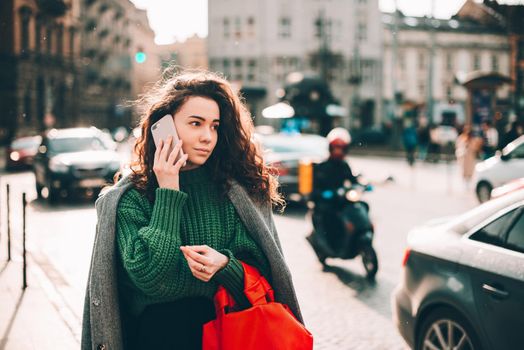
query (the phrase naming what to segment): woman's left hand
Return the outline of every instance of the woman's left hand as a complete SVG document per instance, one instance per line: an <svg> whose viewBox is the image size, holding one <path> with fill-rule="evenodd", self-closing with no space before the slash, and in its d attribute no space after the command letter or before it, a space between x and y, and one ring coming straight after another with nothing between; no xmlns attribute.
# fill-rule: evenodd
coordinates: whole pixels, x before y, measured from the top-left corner
<svg viewBox="0 0 524 350"><path fill-rule="evenodd" d="M223 254L206 245L200 245L196 246L181 246L180 248L188 263L190 269L194 277L202 281L207 282L221 269L225 267L229 262L229 258Z"/></svg>

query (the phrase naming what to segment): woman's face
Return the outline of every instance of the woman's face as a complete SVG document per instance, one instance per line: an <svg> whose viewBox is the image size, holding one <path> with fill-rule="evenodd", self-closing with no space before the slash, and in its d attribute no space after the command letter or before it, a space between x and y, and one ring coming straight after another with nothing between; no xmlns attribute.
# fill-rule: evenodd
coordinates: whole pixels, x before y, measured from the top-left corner
<svg viewBox="0 0 524 350"><path fill-rule="evenodd" d="M182 170L188 170L196 168L204 164L210 156L216 146L218 138L218 130L220 119L220 111L218 105L214 100L203 97L195 96L187 98L187 100L174 115L174 121L179 137L183 142L182 146L184 153L188 154L188 163Z"/></svg>

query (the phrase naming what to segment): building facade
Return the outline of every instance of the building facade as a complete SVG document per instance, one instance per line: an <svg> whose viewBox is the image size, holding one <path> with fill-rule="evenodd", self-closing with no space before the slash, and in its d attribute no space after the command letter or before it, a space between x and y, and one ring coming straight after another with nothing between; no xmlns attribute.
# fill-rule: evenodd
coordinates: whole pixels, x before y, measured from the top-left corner
<svg viewBox="0 0 524 350"><path fill-rule="evenodd" d="M279 101L279 93L286 83L286 77L293 72L307 72L316 74L328 82L335 98L349 111L342 120L345 126L369 126L379 123L381 112L381 34L377 0L334 0L330 1L308 0L266 0L218 0L209 2L208 9L209 32L208 39L209 65L212 70L219 71L241 88L258 124L270 124L260 116L262 109Z"/></svg>
<svg viewBox="0 0 524 350"><path fill-rule="evenodd" d="M472 72L497 73L508 77L510 73L510 47L508 37L500 26L483 24L468 18L454 17L448 20L406 16L398 12L393 14L384 12L382 19L384 26L384 73L383 86L386 114L390 118L406 116L418 117L423 116L436 124L460 125L466 121L467 89L459 84L457 78ZM509 85L498 89L497 96L499 110L504 113L509 113Z"/></svg>
<svg viewBox="0 0 524 350"><path fill-rule="evenodd" d="M510 91L513 110L515 114L515 118L524 124L524 4L518 4L512 5L504 4L500 4L495 0L484 0L481 4L471 0L467 0L457 14L458 17L465 18L470 18L480 23L497 26L503 29L509 37L510 67Z"/></svg>
<svg viewBox="0 0 524 350"><path fill-rule="evenodd" d="M165 45L161 45L159 49L165 66L172 64L175 64L184 68L197 69L209 69L207 46L207 38L202 38L195 34L191 37L183 41Z"/></svg>
<svg viewBox="0 0 524 350"><path fill-rule="evenodd" d="M80 89L80 1L65 2L60 0L37 1L33 0L7 0L0 3L0 107L2 114L0 121L0 142L6 142L19 134L34 134L54 125L68 125L73 124L77 115Z"/></svg>

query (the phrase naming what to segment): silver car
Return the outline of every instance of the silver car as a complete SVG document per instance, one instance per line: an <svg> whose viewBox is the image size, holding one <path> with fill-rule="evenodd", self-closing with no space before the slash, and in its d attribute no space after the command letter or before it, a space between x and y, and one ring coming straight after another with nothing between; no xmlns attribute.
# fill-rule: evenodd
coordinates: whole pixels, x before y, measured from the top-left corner
<svg viewBox="0 0 524 350"><path fill-rule="evenodd" d="M309 134L287 133L277 133L268 135L258 134L255 136L261 143L263 148L265 161L275 167L279 174L279 182L281 186L281 190L286 197L291 200L300 200L301 196L298 192L298 168L300 160L308 160L317 163L326 160L329 156L328 142L326 138L318 135Z"/></svg>
<svg viewBox="0 0 524 350"><path fill-rule="evenodd" d="M456 218L433 222L412 231L408 237L408 246L403 261L404 267L402 280L392 295L393 318L401 334L410 346L415 349L523 349L524 342L524 190L520 190L486 203Z"/></svg>

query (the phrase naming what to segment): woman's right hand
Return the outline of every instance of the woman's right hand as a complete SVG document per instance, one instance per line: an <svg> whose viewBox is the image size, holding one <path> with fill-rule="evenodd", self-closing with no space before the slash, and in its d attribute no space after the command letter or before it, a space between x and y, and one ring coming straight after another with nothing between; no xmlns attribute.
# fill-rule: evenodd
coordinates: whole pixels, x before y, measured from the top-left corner
<svg viewBox="0 0 524 350"><path fill-rule="evenodd" d="M181 168L187 160L188 155L186 154L176 161L177 156L179 153L182 146L182 141L180 140L174 147L170 154L167 154L173 141L173 137L171 135L166 141L162 140L156 149L154 159L153 170L156 176L160 188L166 188L175 190L179 190L179 172Z"/></svg>

